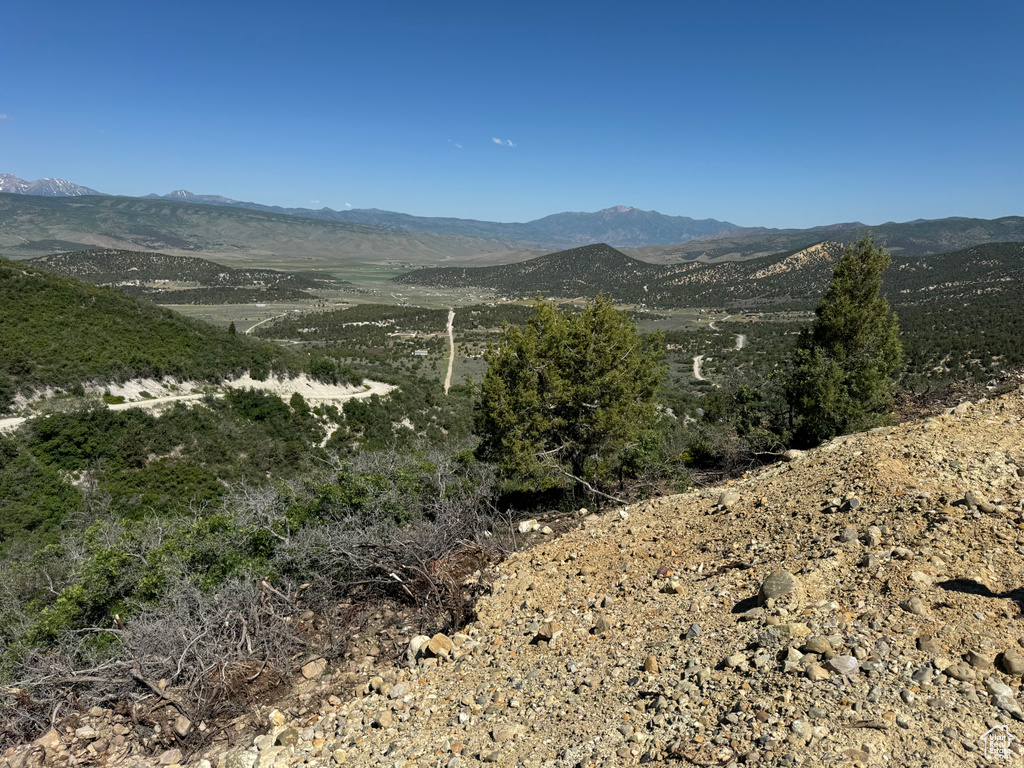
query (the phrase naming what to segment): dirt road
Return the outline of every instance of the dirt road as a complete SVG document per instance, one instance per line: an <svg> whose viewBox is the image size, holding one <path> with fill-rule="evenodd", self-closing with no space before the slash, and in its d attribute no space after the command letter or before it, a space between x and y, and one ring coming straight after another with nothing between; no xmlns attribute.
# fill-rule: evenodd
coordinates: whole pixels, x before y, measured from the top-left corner
<svg viewBox="0 0 1024 768"><path fill-rule="evenodd" d="M15 417L11 418L0 419L0 433L7 431L14 431L27 419L19 417Z"/></svg>
<svg viewBox="0 0 1024 768"><path fill-rule="evenodd" d="M700 381L704 381L707 379L701 375L701 367L704 355L698 355L693 358L693 373L696 380Z"/></svg>
<svg viewBox="0 0 1024 768"><path fill-rule="evenodd" d="M449 358L447 372L444 384L444 389L446 396L449 391L453 369L455 353L453 330L453 324L455 313L453 309L450 309L448 314L447 331L449 342Z"/></svg>
<svg viewBox="0 0 1024 768"><path fill-rule="evenodd" d="M362 385L331 385L316 381L304 375L289 379L280 380L269 376L265 381L253 380L247 375L234 380L224 381L222 388L246 389L251 388L268 392L277 395L287 402L293 393L300 393L308 404L337 403L353 399L365 399L375 395L383 397L395 389L394 385L367 380ZM138 408L155 411L162 406L179 402L199 401L208 393L183 393L174 395L133 400L107 405L108 409L117 411ZM15 431L28 419L22 417L0 419L0 432ZM216 397L223 397L223 390L211 393ZM121 386L130 388L130 383Z"/></svg>
<svg viewBox="0 0 1024 768"><path fill-rule="evenodd" d="M286 316L285 314L269 317L263 320L258 322L251 326L244 332L246 335L250 334L252 330L263 324L275 319Z"/></svg>

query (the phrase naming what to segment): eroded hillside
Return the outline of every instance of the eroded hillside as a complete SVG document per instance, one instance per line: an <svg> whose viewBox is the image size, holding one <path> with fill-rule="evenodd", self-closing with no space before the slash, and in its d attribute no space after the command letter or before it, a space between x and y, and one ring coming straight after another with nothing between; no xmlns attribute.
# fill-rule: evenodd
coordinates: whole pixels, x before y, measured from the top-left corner
<svg viewBox="0 0 1024 768"><path fill-rule="evenodd" d="M652 762L705 765L985 765L986 735L1024 735L1024 715L1018 702L1024 666L1020 634L1024 540L1024 391L1022 387L1003 397L961 405L953 412L837 440L733 483L584 516L579 526L557 539L525 522L534 545L475 578L490 587L474 622L450 637L417 638L411 625L396 638L385 634L353 637L349 656L307 665L305 689L259 716L264 729L254 742L206 744L186 730L179 749L162 753L163 763L257 766L327 765L472 766L482 762L526 766L628 765ZM139 743L104 736L127 718L97 709L25 750L6 758L13 765L88 763L125 765L157 760ZM396 659L392 642L409 653Z"/></svg>

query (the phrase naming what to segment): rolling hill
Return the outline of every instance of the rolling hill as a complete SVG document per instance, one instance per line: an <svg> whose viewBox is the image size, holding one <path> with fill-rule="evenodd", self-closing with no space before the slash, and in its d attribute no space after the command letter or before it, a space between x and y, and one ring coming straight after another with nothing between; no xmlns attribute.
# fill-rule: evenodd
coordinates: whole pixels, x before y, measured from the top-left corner
<svg viewBox="0 0 1024 768"><path fill-rule="evenodd" d="M108 284L117 286L127 293L164 304L231 303L276 300L313 299L317 297L307 291L352 285L318 273L291 273L265 269L236 269L197 257L108 249L93 250L54 254L24 261L23 264L99 285Z"/></svg>
<svg viewBox="0 0 1024 768"><path fill-rule="evenodd" d="M654 307L710 307L741 308L782 306L800 308L814 307L825 288L842 247L831 240L810 246L745 261L700 262L672 265L642 263L604 244L571 249L516 264L475 268L421 269L396 278L396 282L437 287L478 287L490 289L501 295L529 298L538 294L568 298L593 296L602 290L621 302L641 303ZM1019 290L1024 279L1024 243L987 243L950 253L927 256L893 255L893 266L886 274L886 289L894 304L907 304L938 297L964 297Z"/></svg>

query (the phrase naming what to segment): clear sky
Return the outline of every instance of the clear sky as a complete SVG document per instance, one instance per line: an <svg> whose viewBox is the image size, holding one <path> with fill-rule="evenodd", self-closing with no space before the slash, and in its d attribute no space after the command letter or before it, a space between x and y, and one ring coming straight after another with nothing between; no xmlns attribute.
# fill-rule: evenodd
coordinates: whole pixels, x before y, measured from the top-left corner
<svg viewBox="0 0 1024 768"><path fill-rule="evenodd" d="M25 178L60 177L113 194L141 195L178 189L284 206L382 208L421 215L523 221L566 210L591 211L618 204L751 226L803 227L857 219L870 224L957 215L991 218L1024 213L1024 4L1021 0L844 2L539 2L311 1L149 0L43 0L5 4L0 11L0 170Z"/></svg>

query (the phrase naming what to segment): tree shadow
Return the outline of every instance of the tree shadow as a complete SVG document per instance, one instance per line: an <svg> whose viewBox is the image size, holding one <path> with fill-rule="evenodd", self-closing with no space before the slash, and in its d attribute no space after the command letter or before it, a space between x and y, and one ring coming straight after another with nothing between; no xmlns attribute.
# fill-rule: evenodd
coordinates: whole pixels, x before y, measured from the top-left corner
<svg viewBox="0 0 1024 768"><path fill-rule="evenodd" d="M1000 593L995 592L985 585L973 579L951 579L935 584L940 588L949 591L989 598L1000 598L1013 600L1024 613L1024 587L1020 587Z"/></svg>

